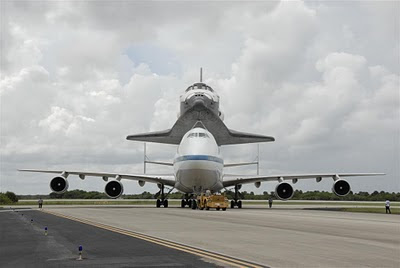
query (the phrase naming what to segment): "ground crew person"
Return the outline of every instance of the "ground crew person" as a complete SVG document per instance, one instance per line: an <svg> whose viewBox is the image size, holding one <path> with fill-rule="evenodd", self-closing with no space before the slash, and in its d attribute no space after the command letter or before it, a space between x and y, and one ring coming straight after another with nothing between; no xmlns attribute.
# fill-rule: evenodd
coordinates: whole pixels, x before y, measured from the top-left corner
<svg viewBox="0 0 400 268"><path fill-rule="evenodd" d="M390 205L390 201L388 200L386 200L385 205L386 211L386 215L389 211L389 214L391 214Z"/></svg>
<svg viewBox="0 0 400 268"><path fill-rule="evenodd" d="M273 200L272 197L270 197L268 202L269 204L269 208L273 208L272 207Z"/></svg>
<svg viewBox="0 0 400 268"><path fill-rule="evenodd" d="M42 198L39 198L38 203L40 210L42 208L43 202Z"/></svg>

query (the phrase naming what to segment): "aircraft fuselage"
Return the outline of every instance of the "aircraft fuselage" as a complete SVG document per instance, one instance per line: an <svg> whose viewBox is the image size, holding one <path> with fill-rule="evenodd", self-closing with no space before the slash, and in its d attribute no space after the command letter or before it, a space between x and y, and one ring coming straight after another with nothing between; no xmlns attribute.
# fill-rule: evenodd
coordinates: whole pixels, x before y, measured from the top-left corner
<svg viewBox="0 0 400 268"><path fill-rule="evenodd" d="M197 127L187 132L183 138L178 148L177 153L174 159L174 173L176 180L175 188L183 192L190 193L200 193L207 190L218 191L223 188L222 181L222 175L224 163L218 146L212 134L205 129Z"/></svg>

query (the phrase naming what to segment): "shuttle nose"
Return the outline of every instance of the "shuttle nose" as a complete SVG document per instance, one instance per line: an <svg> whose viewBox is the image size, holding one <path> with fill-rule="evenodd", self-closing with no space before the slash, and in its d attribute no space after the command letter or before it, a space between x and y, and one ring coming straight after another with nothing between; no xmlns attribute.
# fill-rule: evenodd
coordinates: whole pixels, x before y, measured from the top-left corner
<svg viewBox="0 0 400 268"><path fill-rule="evenodd" d="M205 103L202 97L195 97L193 101L193 106L205 106Z"/></svg>

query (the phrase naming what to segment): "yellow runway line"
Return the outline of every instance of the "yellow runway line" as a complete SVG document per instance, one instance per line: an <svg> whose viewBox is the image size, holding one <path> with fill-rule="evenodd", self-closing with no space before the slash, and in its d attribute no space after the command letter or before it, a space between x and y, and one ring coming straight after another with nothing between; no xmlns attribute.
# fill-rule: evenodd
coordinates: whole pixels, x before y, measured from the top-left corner
<svg viewBox="0 0 400 268"><path fill-rule="evenodd" d="M78 222L90 225L107 230L122 234L139 239L143 240L163 246L181 251L203 257L216 261L224 263L236 267L248 267L257 268L266 267L260 265L237 259L227 256L222 255L217 253L210 252L185 245L182 245L177 243L135 232L126 230L119 228L87 220L65 215L56 212L52 212L45 210L41 210L43 212L68 219Z"/></svg>

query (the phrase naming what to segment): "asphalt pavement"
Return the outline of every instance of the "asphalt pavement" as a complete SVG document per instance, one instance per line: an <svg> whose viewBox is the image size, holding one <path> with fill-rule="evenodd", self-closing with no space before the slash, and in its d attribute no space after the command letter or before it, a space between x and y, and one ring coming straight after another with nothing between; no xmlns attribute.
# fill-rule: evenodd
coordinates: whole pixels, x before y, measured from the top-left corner
<svg viewBox="0 0 400 268"><path fill-rule="evenodd" d="M136 267L160 266L165 267L219 267L222 266L205 258L181 251L104 229L34 210L17 209L13 211L0 210L0 267L7 267ZM78 260L79 256L78 248L81 244L83 248L82 255L83 260ZM45 227L49 229L45 236Z"/></svg>

